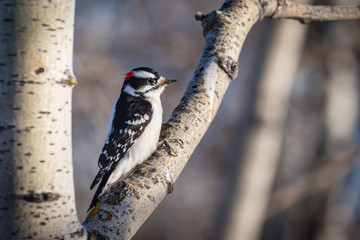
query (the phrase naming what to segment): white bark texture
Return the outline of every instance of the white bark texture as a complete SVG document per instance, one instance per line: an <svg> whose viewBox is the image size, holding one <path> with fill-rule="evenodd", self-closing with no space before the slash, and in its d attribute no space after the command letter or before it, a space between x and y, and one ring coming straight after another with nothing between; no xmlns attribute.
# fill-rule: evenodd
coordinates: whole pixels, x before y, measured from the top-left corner
<svg viewBox="0 0 360 240"><path fill-rule="evenodd" d="M170 143L177 154L175 155L170 148L160 146L151 157L127 178L123 181L115 184L100 198L96 206L90 211L84 224L85 228L91 233L93 237L116 239L130 239L168 193L172 192L172 183L176 180L215 116L226 90L230 83L236 76L238 67L237 62L242 46L251 27L265 15L272 15L266 12L266 5L261 0L251 1L229 0L218 10L206 15L198 13L195 18L202 22L206 43L199 64L189 85L179 105L174 111L169 121L163 127L160 141L165 138ZM275 10L274 5L270 9Z"/></svg>
<svg viewBox="0 0 360 240"><path fill-rule="evenodd" d="M56 239L85 238L86 234L78 220L75 205L72 160L71 125L71 102L72 86L76 81L72 73L73 28L75 0L30 1L26 0L2 0L0 4L0 156L0 227L1 239Z"/></svg>

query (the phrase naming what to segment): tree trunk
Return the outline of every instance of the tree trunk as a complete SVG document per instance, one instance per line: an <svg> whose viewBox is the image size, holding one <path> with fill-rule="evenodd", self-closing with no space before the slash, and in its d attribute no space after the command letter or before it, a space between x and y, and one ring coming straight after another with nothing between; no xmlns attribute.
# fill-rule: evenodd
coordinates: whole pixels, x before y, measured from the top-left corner
<svg viewBox="0 0 360 240"><path fill-rule="evenodd" d="M0 105L0 175L1 179L0 192L0 230L2 239L20 239L31 238L35 239L74 238L80 238L86 235L78 220L75 205L72 160L71 125L71 101L72 87L76 82L72 72L73 29L75 0L33 1L18 1L6 0L0 2Z"/></svg>
<svg viewBox="0 0 360 240"><path fill-rule="evenodd" d="M239 170L237 186L235 197L233 203L226 239L242 239L253 240L258 239L261 232L261 227L266 213L266 209L275 177L283 139L283 125L285 121L290 94L299 60L307 28L294 22L287 21L278 23L270 46L264 71L260 85L255 113L256 122L252 128L247 145L244 163Z"/></svg>

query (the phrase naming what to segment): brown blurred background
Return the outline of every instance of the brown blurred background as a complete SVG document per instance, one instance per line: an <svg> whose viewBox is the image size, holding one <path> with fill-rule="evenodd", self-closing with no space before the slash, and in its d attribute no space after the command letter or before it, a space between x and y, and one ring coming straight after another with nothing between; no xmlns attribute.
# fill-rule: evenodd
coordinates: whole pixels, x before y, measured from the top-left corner
<svg viewBox="0 0 360 240"><path fill-rule="evenodd" d="M328 240L360 239L360 161L358 149L360 140L359 118L360 52L360 21L328 23L316 23L306 26L291 20L274 20L264 19L253 28L247 38L240 56L238 77L231 84L214 121L174 186L174 192L165 199L137 233L133 239L199 239ZM74 65L79 84L75 87L73 97L73 142L76 194L79 218L83 220L94 192L90 192L89 187L97 171L97 158L105 140L109 115L113 104L120 92L124 75L133 68L141 66L152 67L164 76L178 79L177 83L168 88L162 96L165 122L179 101L197 65L204 43L201 26L193 17L196 11L207 13L220 7L223 1L216 0L180 1L158 0L134 0L130 1L110 0L77 0L75 30ZM314 4L359 4L359 0L314 1ZM237 234L238 229L246 235Z"/></svg>

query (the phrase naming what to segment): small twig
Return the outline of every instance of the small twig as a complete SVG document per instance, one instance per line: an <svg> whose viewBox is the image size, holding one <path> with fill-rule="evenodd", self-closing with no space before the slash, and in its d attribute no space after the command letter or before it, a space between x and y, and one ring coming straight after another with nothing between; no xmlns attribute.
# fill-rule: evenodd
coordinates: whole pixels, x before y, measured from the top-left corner
<svg viewBox="0 0 360 240"><path fill-rule="evenodd" d="M331 187L335 183L349 170L351 163L355 161L357 155L359 154L360 148L357 146L345 150L336 155L325 164L317 169L301 177L293 182L284 185L274 191L269 203L269 208L267 216L269 218L277 215L283 212L292 206L308 197L320 192Z"/></svg>
<svg viewBox="0 0 360 240"><path fill-rule="evenodd" d="M270 0L277 2L277 6L274 11L267 11L267 17L275 19L284 19L282 18L290 19L294 19L298 20L302 23L318 22L325 21L350 20L360 19L360 6L316 6L304 4L296 3L291 1L281 0ZM268 4L268 6L274 6L274 4ZM272 14L268 13L272 12Z"/></svg>

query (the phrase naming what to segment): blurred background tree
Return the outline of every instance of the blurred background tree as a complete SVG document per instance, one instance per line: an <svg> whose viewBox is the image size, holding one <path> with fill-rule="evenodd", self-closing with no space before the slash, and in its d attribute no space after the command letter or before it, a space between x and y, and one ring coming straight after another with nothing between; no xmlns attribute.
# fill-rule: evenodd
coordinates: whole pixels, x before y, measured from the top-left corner
<svg viewBox="0 0 360 240"><path fill-rule="evenodd" d="M239 75L228 90L218 114L174 187L174 192L166 198L137 233L133 239L225 239L228 234L235 210L244 203L245 188L253 189L253 185L246 185L244 170L249 166L248 153L259 141L250 141L259 127L264 126L262 111L274 112L274 118L279 119L271 105L261 110L264 91L269 94L268 99L276 98L280 85L271 88L264 72L273 60L280 66L279 82L289 70L295 73L286 82L289 93L283 96L281 124L272 129L274 136L264 144L272 144L276 140L279 144L275 151L269 184L270 192L260 196L264 210L259 216L256 239L337 239L359 239L360 194L359 154L356 150L359 145L359 97L360 21L309 24L308 28L293 20L269 20L265 19L254 27L247 38L239 60ZM209 12L220 7L222 3L214 0L184 1L152 1L78 0L76 8L74 59L75 73L80 83L74 90L73 109L73 130L75 181L77 203L80 220L84 220L93 192L87 191L97 170L97 159L106 136L107 123L113 103L119 95L124 75L130 69L140 66L152 67L167 76L178 79L177 87L172 87L162 96L164 105L164 122L168 119L172 110L179 101L195 69L204 44L201 27L192 17L196 11ZM285 55L279 59L275 58L274 49L286 22L291 22L293 28L298 28L300 41L293 47L299 50L288 52L281 46L275 47ZM313 4L358 4L358 1L344 0L340 1L314 1ZM254 201L250 206L254 211L260 208ZM250 215L244 216L245 221L253 216L250 208ZM264 175L260 174L257 178L261 184ZM290 41L291 35L296 33L288 32Z"/></svg>

